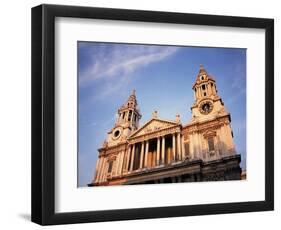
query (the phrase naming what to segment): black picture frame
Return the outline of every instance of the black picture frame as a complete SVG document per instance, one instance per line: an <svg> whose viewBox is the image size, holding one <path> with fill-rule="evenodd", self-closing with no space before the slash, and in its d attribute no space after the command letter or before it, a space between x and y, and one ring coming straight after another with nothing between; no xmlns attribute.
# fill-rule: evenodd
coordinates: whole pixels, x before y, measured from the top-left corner
<svg viewBox="0 0 281 230"><path fill-rule="evenodd" d="M32 202L31 213L33 222L43 225L63 224L136 219L187 216L258 211L274 210L274 20L270 19L192 14L180 13L146 11L119 9L53 5L41 5L32 8ZM63 17L97 19L163 23L221 26L247 28L258 28L265 29L265 105L265 144L265 200L263 201L194 205L148 208L128 209L63 213L55 213L55 48L54 44L55 30L55 17Z"/></svg>

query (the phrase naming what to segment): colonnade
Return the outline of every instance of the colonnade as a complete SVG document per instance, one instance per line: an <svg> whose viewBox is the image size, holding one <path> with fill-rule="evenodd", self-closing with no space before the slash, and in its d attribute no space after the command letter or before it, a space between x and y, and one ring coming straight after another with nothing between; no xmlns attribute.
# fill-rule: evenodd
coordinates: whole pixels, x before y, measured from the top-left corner
<svg viewBox="0 0 281 230"><path fill-rule="evenodd" d="M184 138L179 131L175 133L154 137L140 142L136 142L128 145L127 149L122 151L116 156L111 172L110 172L112 176L116 176L132 172L138 170L160 166L170 163L183 160L185 157L185 151ZM96 176L95 181L98 182L106 181L106 178L109 172L109 160L105 157L100 157L98 160L96 170ZM171 148L172 154L172 160L168 159L168 148ZM156 143L156 149L155 146L151 148L150 145ZM149 155L149 154L157 154L155 155L150 155L154 157L149 159ZM151 159L155 160L151 164ZM149 151L153 148L153 152ZM136 156L138 158L136 161Z"/></svg>
<svg viewBox="0 0 281 230"><path fill-rule="evenodd" d="M153 162L153 166L157 166L164 165L166 161L166 141L167 135L158 136L158 137L134 143L129 145L126 154L126 162L123 168L123 172L131 172L135 170L148 168L152 166L148 164L149 159L148 158L150 146L151 142L156 139L156 157L152 158L156 160ZM184 139L180 132L172 133L172 155L173 157L172 162L184 160L185 152ZM135 162L137 145L140 146L140 158L136 166Z"/></svg>

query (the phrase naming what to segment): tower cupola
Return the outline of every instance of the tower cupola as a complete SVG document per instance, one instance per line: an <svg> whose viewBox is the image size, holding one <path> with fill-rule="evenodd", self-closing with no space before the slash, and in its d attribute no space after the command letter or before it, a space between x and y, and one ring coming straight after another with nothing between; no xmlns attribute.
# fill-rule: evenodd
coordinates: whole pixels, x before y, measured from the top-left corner
<svg viewBox="0 0 281 230"><path fill-rule="evenodd" d="M139 125L139 120L141 119L141 115L138 105L136 97L136 92L137 91L133 90L126 102L118 109L118 116L116 124L116 126L119 125L128 125L133 130L137 129Z"/></svg>
<svg viewBox="0 0 281 230"><path fill-rule="evenodd" d="M201 99L217 95L216 83L214 79L209 75L201 63L200 67L199 72L197 76L196 80L192 88L194 91L194 97L196 101L201 100Z"/></svg>

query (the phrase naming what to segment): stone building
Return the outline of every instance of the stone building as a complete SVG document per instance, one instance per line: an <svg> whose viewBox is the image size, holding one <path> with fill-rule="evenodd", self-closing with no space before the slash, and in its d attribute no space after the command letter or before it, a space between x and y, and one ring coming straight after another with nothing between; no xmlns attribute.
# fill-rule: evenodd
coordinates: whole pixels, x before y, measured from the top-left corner
<svg viewBox="0 0 281 230"><path fill-rule="evenodd" d="M233 180L241 180L241 170L240 166L241 156L236 153L231 126L231 120L230 113L227 111L221 98L217 92L216 83L213 77L208 74L201 64L197 78L192 88L194 92L194 102L191 107L192 115L191 121L186 124L182 124L179 113L176 115L175 120L170 120L162 119L158 117L157 111L154 111L151 119L141 126L139 124L141 115L134 90L124 105L118 109L118 117L114 126L108 133L107 139L98 151L99 153L94 177L92 182L89 186L113 185L126 184L147 184L204 181Z"/></svg>

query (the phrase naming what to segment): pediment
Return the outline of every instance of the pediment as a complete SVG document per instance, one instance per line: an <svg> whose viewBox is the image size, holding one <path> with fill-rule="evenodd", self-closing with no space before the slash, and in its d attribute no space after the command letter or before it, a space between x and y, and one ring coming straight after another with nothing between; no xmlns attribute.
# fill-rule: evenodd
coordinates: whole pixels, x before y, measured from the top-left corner
<svg viewBox="0 0 281 230"><path fill-rule="evenodd" d="M153 118L145 124L133 133L129 138L132 138L144 135L150 133L157 132L157 131L171 127L174 127L179 125L179 123L172 121L164 120L156 118Z"/></svg>
<svg viewBox="0 0 281 230"><path fill-rule="evenodd" d="M205 138L209 137L216 136L216 131L214 130L209 130L205 132L204 131L203 135Z"/></svg>

